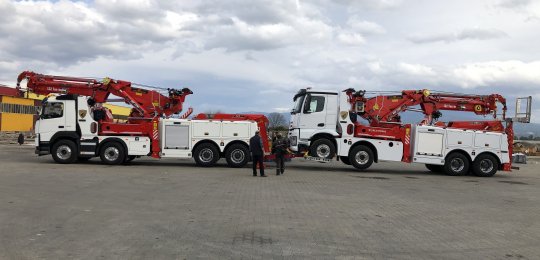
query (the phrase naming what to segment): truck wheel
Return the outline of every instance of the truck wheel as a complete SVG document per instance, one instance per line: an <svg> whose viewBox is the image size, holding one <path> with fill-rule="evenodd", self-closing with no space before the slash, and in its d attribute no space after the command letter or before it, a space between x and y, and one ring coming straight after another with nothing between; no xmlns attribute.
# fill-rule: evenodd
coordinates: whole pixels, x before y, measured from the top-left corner
<svg viewBox="0 0 540 260"><path fill-rule="evenodd" d="M344 156L340 156L340 162L341 160L344 164L348 165L351 165L351 163L348 157Z"/></svg>
<svg viewBox="0 0 540 260"><path fill-rule="evenodd" d="M233 168L239 168L243 167L248 163L249 159L249 149L245 146L247 145L237 144L232 144L226 151L225 157L228 165Z"/></svg>
<svg viewBox="0 0 540 260"><path fill-rule="evenodd" d="M492 176L497 172L498 168L498 162L496 158L492 155L488 154L482 154L477 157L476 158L473 164L473 172L476 176L483 177L490 177Z"/></svg>
<svg viewBox="0 0 540 260"><path fill-rule="evenodd" d="M445 172L444 171L444 166L442 165L426 164L425 163L426 168L432 172L439 173Z"/></svg>
<svg viewBox="0 0 540 260"><path fill-rule="evenodd" d="M358 145L351 150L349 154L349 160L355 168L362 170L369 168L372 164L374 160L374 154L372 150L368 147L363 145Z"/></svg>
<svg viewBox="0 0 540 260"><path fill-rule="evenodd" d="M114 165L123 163L126 155L123 146L117 142L106 142L101 148L100 157L102 162L109 165Z"/></svg>
<svg viewBox="0 0 540 260"><path fill-rule="evenodd" d="M213 145L209 143L204 143L196 147L194 154L194 158L197 164L198 165L204 167L210 167L214 165L217 160L219 160L219 152L217 148Z"/></svg>
<svg viewBox="0 0 540 260"><path fill-rule="evenodd" d="M76 162L78 156L78 152L76 144L73 141L69 140L60 140L53 145L51 152L53 158L55 162L63 164L68 164Z"/></svg>
<svg viewBox="0 0 540 260"><path fill-rule="evenodd" d="M329 159L333 158L336 152L336 149L334 144L330 140L323 138L315 141L311 144L310 149L310 155L314 157L324 158Z"/></svg>
<svg viewBox="0 0 540 260"><path fill-rule="evenodd" d="M469 170L469 166L470 164L468 158L464 155L460 153L450 153L452 154L448 155L445 161L444 167L444 171L447 175L454 176L459 176L467 174Z"/></svg>

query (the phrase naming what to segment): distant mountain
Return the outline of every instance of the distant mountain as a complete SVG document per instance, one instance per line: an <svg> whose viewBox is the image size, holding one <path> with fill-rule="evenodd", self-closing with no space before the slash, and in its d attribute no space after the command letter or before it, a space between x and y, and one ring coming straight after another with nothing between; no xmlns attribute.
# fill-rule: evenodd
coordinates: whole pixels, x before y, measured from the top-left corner
<svg viewBox="0 0 540 260"><path fill-rule="evenodd" d="M540 136L540 124L536 123L525 124L517 123L515 125L514 123L514 128L515 136L528 136L532 135L536 137Z"/></svg>

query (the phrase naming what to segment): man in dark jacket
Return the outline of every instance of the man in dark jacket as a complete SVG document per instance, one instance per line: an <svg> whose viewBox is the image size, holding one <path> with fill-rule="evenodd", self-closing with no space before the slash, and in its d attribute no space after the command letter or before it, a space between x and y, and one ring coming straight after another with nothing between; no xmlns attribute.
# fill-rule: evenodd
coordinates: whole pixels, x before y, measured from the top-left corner
<svg viewBox="0 0 540 260"><path fill-rule="evenodd" d="M276 175L283 175L285 167L284 166L284 158L287 153L288 143L286 139L282 138L281 134L277 134L277 136L276 140L273 144L273 150L275 155L276 169Z"/></svg>
<svg viewBox="0 0 540 260"><path fill-rule="evenodd" d="M19 145L25 144L24 143L24 137L23 133L20 133L18 137L18 141Z"/></svg>
<svg viewBox="0 0 540 260"><path fill-rule="evenodd" d="M249 146L252 158L253 166L253 176L257 176L256 169L256 165L259 164L260 174L261 177L267 177L264 173L263 156L264 158L263 145L260 135L259 136L259 131L256 131L256 132L254 136L250 138Z"/></svg>

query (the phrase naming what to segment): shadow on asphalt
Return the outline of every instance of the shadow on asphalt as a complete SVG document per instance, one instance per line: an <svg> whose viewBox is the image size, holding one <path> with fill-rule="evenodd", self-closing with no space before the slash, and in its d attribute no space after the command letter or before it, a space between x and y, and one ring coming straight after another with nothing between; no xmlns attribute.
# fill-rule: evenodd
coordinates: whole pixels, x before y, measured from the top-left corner
<svg viewBox="0 0 540 260"><path fill-rule="evenodd" d="M345 174L355 178L374 179L389 179L392 177L401 177L409 179L418 179L422 176L442 176L450 178L458 178L455 176L449 176L443 173L433 172L421 169L387 169L379 167L390 167L378 164L374 164L372 168L362 171L356 169L351 166L345 165L337 167L333 167L326 165L317 166L316 164L312 165L302 165L295 164L291 165L287 165L285 169L294 170L294 169L306 171L328 172L334 174ZM158 160L152 161L145 159L139 161L135 160L129 163L118 165L106 165L102 164L98 157L85 162L78 162L75 164L86 165L95 165L111 167L133 167L140 166L163 167L176 167L187 168L198 167L194 161L185 160L179 161L174 161L170 160L164 161ZM512 173L507 173L500 171L495 175L486 179L494 179L492 178L503 179L512 178ZM467 180L464 182L476 182L485 178L474 176L471 172L467 175L457 177L471 177L476 179ZM208 168L210 169L229 168L225 162L220 161L216 166ZM46 160L39 160L38 163L49 164L58 164L51 159ZM275 168L273 163L266 163L270 170ZM247 170L251 168L251 163L241 169ZM515 184L509 182L504 183Z"/></svg>

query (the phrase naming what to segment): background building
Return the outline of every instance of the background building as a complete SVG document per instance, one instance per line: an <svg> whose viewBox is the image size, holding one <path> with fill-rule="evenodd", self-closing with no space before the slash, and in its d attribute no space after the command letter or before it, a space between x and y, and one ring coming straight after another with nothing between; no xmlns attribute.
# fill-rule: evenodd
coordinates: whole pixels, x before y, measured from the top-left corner
<svg viewBox="0 0 540 260"><path fill-rule="evenodd" d="M6 86L0 86L0 131L4 132L15 131L22 131L27 132L33 130L34 123L37 118L37 108L40 104L42 100L36 99L19 97L17 90Z"/></svg>

